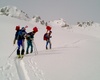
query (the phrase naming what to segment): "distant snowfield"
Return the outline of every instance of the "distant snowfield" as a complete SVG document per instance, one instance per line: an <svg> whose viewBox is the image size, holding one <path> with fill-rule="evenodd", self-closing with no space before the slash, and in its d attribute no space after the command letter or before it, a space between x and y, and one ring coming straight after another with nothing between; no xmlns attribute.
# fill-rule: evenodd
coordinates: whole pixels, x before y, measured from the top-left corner
<svg viewBox="0 0 100 80"><path fill-rule="evenodd" d="M43 41L43 34L46 32L45 27L46 26L41 26L39 23L29 22L24 21L9 17L4 16L0 16L0 22L1 27L0 32L0 49L1 47L0 54L1 52L0 61L0 80L100 80L100 35L100 26L95 24L93 26L85 28L79 28L75 26L74 25L72 29L67 29L58 27L52 24L52 40L51 38L52 44L52 49L50 50L45 50L45 41ZM36 26L39 28L39 32L35 35L34 43L35 42L38 52L38 53L36 56L35 53L34 53L26 55L25 56L22 60L18 60L16 57L16 52L14 52L12 56L9 58L8 58L13 51L17 46L18 45L13 45L13 41L15 32L15 26L17 25L21 25L22 27L28 25L27 32L31 31L34 26ZM25 50L27 45L25 43Z"/></svg>

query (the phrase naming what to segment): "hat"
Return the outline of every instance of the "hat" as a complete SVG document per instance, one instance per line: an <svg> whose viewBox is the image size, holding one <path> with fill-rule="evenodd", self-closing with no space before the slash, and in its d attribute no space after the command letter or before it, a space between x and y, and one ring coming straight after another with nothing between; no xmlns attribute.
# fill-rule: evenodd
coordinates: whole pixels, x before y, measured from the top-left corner
<svg viewBox="0 0 100 80"><path fill-rule="evenodd" d="M51 26L46 26L46 28L49 32L51 30Z"/></svg>
<svg viewBox="0 0 100 80"><path fill-rule="evenodd" d="M38 28L36 26L35 28L34 26L33 31L38 32Z"/></svg>
<svg viewBox="0 0 100 80"><path fill-rule="evenodd" d="M16 26L15 30L20 30L20 26Z"/></svg>

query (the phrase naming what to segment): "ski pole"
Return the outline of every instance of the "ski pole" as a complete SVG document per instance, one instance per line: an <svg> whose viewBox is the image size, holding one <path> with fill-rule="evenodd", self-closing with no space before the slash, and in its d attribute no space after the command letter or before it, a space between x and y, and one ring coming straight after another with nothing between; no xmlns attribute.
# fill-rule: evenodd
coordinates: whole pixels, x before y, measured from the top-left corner
<svg viewBox="0 0 100 80"><path fill-rule="evenodd" d="M35 43L33 41L34 48L35 56L37 53L37 51Z"/></svg>
<svg viewBox="0 0 100 80"><path fill-rule="evenodd" d="M9 56L8 58L10 58L17 48L18 47L16 47Z"/></svg>
<svg viewBox="0 0 100 80"><path fill-rule="evenodd" d="M35 42L34 44L34 40L33 42L34 46L35 54L38 54L37 48Z"/></svg>

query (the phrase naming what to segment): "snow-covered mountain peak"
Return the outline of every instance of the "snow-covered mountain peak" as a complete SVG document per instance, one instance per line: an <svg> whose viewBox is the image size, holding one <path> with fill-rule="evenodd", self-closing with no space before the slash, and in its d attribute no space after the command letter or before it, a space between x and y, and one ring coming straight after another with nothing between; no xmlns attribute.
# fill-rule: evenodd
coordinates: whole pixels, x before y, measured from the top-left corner
<svg viewBox="0 0 100 80"><path fill-rule="evenodd" d="M9 16L23 20L29 20L30 19L26 13L14 6L7 6L0 8L0 15L4 15Z"/></svg>
<svg viewBox="0 0 100 80"><path fill-rule="evenodd" d="M61 27L69 27L69 26L63 18L60 18L60 19L52 21L49 22L52 24L57 25Z"/></svg>
<svg viewBox="0 0 100 80"><path fill-rule="evenodd" d="M43 25L46 25L46 22L43 20L42 20L40 16L36 15L35 16L34 15L32 19L30 19L31 24L32 23L34 22L39 23Z"/></svg>

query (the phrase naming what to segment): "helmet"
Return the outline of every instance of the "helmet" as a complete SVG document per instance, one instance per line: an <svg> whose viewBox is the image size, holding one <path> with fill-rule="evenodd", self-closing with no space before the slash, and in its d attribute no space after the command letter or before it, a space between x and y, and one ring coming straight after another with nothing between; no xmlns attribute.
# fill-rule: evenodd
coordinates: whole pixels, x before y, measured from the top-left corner
<svg viewBox="0 0 100 80"><path fill-rule="evenodd" d="M20 26L16 26L15 30L20 30Z"/></svg>
<svg viewBox="0 0 100 80"><path fill-rule="evenodd" d="M46 26L46 28L49 32L51 29L51 27L50 26Z"/></svg>
<svg viewBox="0 0 100 80"><path fill-rule="evenodd" d="M38 28L36 26L35 28L34 26L33 31L38 32Z"/></svg>

